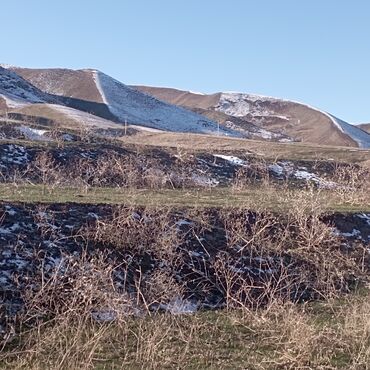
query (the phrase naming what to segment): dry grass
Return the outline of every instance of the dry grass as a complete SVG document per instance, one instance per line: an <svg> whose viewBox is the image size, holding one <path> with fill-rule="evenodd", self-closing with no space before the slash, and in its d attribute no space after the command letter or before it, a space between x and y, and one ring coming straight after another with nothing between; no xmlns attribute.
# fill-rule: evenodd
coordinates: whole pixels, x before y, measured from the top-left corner
<svg viewBox="0 0 370 370"><path fill-rule="evenodd" d="M120 138L126 144L131 144L153 146L179 148L192 151L223 152L242 153L246 155L250 154L274 160L277 158L282 158L290 160L315 160L320 159L333 160L339 162L345 162L364 163L370 160L370 150L343 147L327 146L321 146L312 144L296 143L280 143L213 136L192 134L164 133L152 133L144 132L136 135Z"/></svg>
<svg viewBox="0 0 370 370"><path fill-rule="evenodd" d="M253 215L241 209L223 211L216 216L224 227L226 235L224 250L212 251L213 245L204 251L214 254L214 261L202 275L202 279L225 295L226 310L178 316L152 311L153 304L166 304L175 298L184 296L186 287L175 279L171 269L185 262L173 246L183 242L183 236L193 234L201 241L208 232L215 233L214 214L199 210L190 211L186 217L198 222L190 230L179 232L170 209L142 209L139 216L132 207L117 207L109 219L98 221L96 225L81 230L78 236L84 238L90 247L86 250L97 251L98 244L106 249L105 253L84 253L80 255L66 256L48 274L42 269L22 290L23 309L14 320L7 321L10 330L3 340L0 364L4 369L164 369L182 368L187 369L340 369L361 370L369 368L370 354L370 296L367 290L345 295L342 291L350 288L352 277L358 282L363 277L360 262L355 255L342 250L341 240L319 219L322 209L316 193L304 191L292 203L289 211L279 217L263 209ZM243 257L242 267L248 266L262 270L257 275L236 271L238 258ZM148 273L144 268L148 255L164 268ZM114 276L119 269L124 269L124 281L117 285ZM321 298L318 303L312 302L312 298Z"/></svg>
<svg viewBox="0 0 370 370"><path fill-rule="evenodd" d="M201 189L161 189L157 190L145 189L106 188L92 187L84 188L78 187L46 188L42 185L20 185L14 186L6 184L0 184L0 197L3 201L14 202L39 203L66 203L70 202L86 204L111 204L142 205L152 207L163 205L175 207L200 208L225 208L240 207L252 209L266 209L274 211L285 211L290 208L292 202L301 194L301 190L288 189L284 191L272 188L268 189L253 187L236 192L228 188L217 188L209 190ZM358 203L343 202L340 196L332 192L323 191L312 194L323 206L325 210L344 212L366 212L370 210L370 203L367 197Z"/></svg>
<svg viewBox="0 0 370 370"><path fill-rule="evenodd" d="M135 207L116 207L110 218L81 229L77 237L85 241L86 252L62 258L52 271L44 272L41 258L34 278L21 288L21 298L25 308L15 317L7 318L7 330L2 339L0 366L5 369L216 369L334 369L365 370L370 368L370 296L367 290L349 293L354 286L358 287L369 278L365 247L357 244L352 248L343 248L343 240L334 235L332 228L321 221L321 214L331 209L366 210L370 205L365 183L358 186L365 176L338 172L337 179L344 191L327 191L311 186L294 190L285 185L278 187L272 185L265 170L259 189L243 182L243 173L238 174L233 189L194 190L156 189L163 174L145 173L147 187L155 190L137 190L126 173L131 165L112 158L84 168L86 174L98 171L99 178L109 180L121 175L131 185L124 189L93 188L87 180L75 188L57 187L61 179L55 164L47 155L41 154L36 160L34 169L41 180L41 185L18 185L11 189L8 184L0 186L1 199L34 202L54 202L120 203L146 205L137 217ZM168 304L175 299L189 297L190 282L203 293L212 288L224 297L225 310L177 316L153 311L153 307ZM201 245L212 261L202 271L191 259L184 259L184 252L191 244L183 245L187 237ZM193 221L195 225L181 233L174 217L174 206L194 206L184 217ZM196 282L178 281L176 274L184 266L197 277ZM124 278L119 285L116 280L117 270ZM203 210L213 206L219 210ZM173 208L162 208L165 203ZM308 147L296 146L304 151ZM115 163L112 169L107 162Z"/></svg>
<svg viewBox="0 0 370 370"><path fill-rule="evenodd" d="M13 351L3 352L0 357L4 369L175 369L301 369L325 369L364 370L369 369L370 359L370 295L360 297L349 297L342 300L303 306L274 303L266 310L254 312L235 311L199 313L192 316L175 316L160 314L133 319L128 317L117 320L113 323L96 324L82 317L76 322L63 317L24 334Z"/></svg>

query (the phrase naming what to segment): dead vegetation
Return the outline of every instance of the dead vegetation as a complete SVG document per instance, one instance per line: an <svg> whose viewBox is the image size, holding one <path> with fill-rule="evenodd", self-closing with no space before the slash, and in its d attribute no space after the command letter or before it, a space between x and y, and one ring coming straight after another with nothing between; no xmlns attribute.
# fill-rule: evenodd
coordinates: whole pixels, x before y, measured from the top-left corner
<svg viewBox="0 0 370 370"><path fill-rule="evenodd" d="M192 168L180 160L175 168L169 169L156 158L133 158L132 156L120 155L116 153L106 153L97 157L89 156L88 152L82 157L76 157L64 162L57 160L51 151L38 151L27 166L13 166L1 170L1 178L3 183L11 183L17 186L24 184L43 184L45 191L52 191L56 188L74 187L86 190L95 187L163 189L168 188L196 188L207 186L193 177Z"/></svg>
<svg viewBox="0 0 370 370"><path fill-rule="evenodd" d="M365 369L369 362L369 295L355 297L351 291L361 289L368 279L369 259L365 246L358 243L345 247L342 238L334 233L333 228L321 220L322 209L313 191L304 190L286 215L278 215L263 208L253 212L242 209L176 211L161 207L154 209L126 207L114 207L111 214L81 228L74 236L84 247L80 253L62 256L52 269L44 269L41 256L31 279L24 279L20 291L23 308L14 316L5 315L7 328L2 341L1 365L5 368L56 369L123 368L177 368L212 368L216 365L222 367L245 368L247 358L250 369ZM188 312L194 304L205 307L225 308L217 312L200 312L186 317L173 314ZM54 230L50 223L38 219L38 225L46 224L45 237ZM46 214L44 208L36 214Z"/></svg>
<svg viewBox="0 0 370 370"><path fill-rule="evenodd" d="M364 202L368 201L369 197L370 181L370 172L367 168L352 164L350 164L344 167L337 166L334 173L333 180L338 185L332 189L339 198L342 203L347 203L352 204Z"/></svg>
<svg viewBox="0 0 370 370"><path fill-rule="evenodd" d="M289 179L273 180L266 161L257 161L247 168L243 167L236 171L232 187L233 194L247 192L257 186L261 190L248 208L232 207L225 209L176 209L162 205L154 207L114 206L110 214L83 225L71 237L79 247L72 253L64 253L51 268L44 265L43 253L34 252L33 270L26 276L18 276L19 290L14 295L22 307L11 314L4 303L0 310L2 333L0 367L12 369L48 369L201 368L300 369L341 369L360 370L370 368L370 329L368 284L370 264L368 245L363 241L348 241L338 234L331 224L322 220L330 205L321 197L325 190L312 181L293 189ZM132 161L123 155L112 154L95 158L88 156L64 165L47 152L38 153L25 168L3 173L4 181L18 186L25 183L41 184L43 193L54 193L58 188L73 187L88 195L90 189L115 187L134 192L138 189L187 189L195 184L191 172L192 156L177 150L177 172L169 172L158 159ZM342 203L355 204L368 200L369 177L367 171L356 165L334 167L333 176L336 186L328 190ZM35 221L42 240L51 240L55 229L52 219L45 219L48 207L35 211ZM283 212L274 205L281 203L290 205ZM274 199L273 207L266 207L266 200ZM194 314L194 307L204 310ZM175 315L189 312L193 315Z"/></svg>
<svg viewBox="0 0 370 370"><path fill-rule="evenodd" d="M232 191L236 193L245 192L257 186L263 193L263 197L273 199L277 202L284 202L284 199L289 199L289 203L293 201L297 197L303 196L307 199L308 194L312 202L315 197L315 203L319 202L322 209L327 206L323 201L319 201L320 195L324 195L343 205L369 204L370 173L369 169L360 166L356 164L340 163L335 162L324 168L320 168L323 162L317 162L312 166L318 173L322 173L322 177L307 178L305 182L299 182L290 175L284 173L278 180L271 175L270 165L261 159L260 161L253 162L246 167L240 167L235 173L231 186ZM291 196L297 187L303 190Z"/></svg>
<svg viewBox="0 0 370 370"><path fill-rule="evenodd" d="M298 305L277 300L272 301L262 309L245 309L201 312L191 315L155 314L135 316L135 296L127 296L113 288L112 269L100 258L80 261L65 261L58 274L44 281L38 295L28 295L27 308L19 318L22 330L20 335L1 348L0 360L3 369L89 369L93 368L112 369L137 368L153 369L164 368L243 368L247 365L251 369L343 369L358 370L367 369L370 361L370 339L369 294L331 299L319 303ZM169 284L168 277L155 275L150 281L145 293L147 298L159 294L170 299L174 291L168 289ZM45 313L53 315L45 322Z"/></svg>
<svg viewBox="0 0 370 370"><path fill-rule="evenodd" d="M215 157L201 158L179 148L175 154L161 152L159 157L138 152L134 155L126 152L104 151L100 153L87 150L80 153L72 151L70 155L61 151L58 143L58 150L37 150L29 155L27 165L18 164L10 158L10 165L0 167L1 182L10 183L17 187L24 185L42 185L44 195L57 189L73 188L86 193L90 189L98 188L147 189L155 190L166 189L196 189L231 188L236 194L251 191L257 188L268 196L281 198L295 188L314 188L319 193L332 196L338 203L352 205L369 203L368 189L370 182L370 174L369 170L356 164L317 161L310 165L315 173L306 172L306 177L299 179L296 175L297 169L290 162L291 169L281 175L274 173L274 166L280 166L278 160L267 161L262 158L250 158L243 167L217 162ZM226 164L225 171L220 169Z"/></svg>

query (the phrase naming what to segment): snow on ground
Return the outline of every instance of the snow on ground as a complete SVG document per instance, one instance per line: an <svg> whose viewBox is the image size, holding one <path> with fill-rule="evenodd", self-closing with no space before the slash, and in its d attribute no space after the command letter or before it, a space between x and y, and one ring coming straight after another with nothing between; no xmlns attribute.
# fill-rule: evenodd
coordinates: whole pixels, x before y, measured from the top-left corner
<svg viewBox="0 0 370 370"><path fill-rule="evenodd" d="M353 232L344 232L336 231L336 234L339 235L346 237L354 237L361 238L361 234L360 230L354 228L352 231Z"/></svg>
<svg viewBox="0 0 370 370"><path fill-rule="evenodd" d="M199 186L210 187L216 187L219 183L220 182L216 179L205 175L193 174L191 178L194 183L195 184Z"/></svg>
<svg viewBox="0 0 370 370"><path fill-rule="evenodd" d="M43 103L52 101L53 99L23 79L15 73L13 71L0 67L0 94L6 101L9 107L15 108L29 104L34 103Z"/></svg>
<svg viewBox="0 0 370 370"><path fill-rule="evenodd" d="M0 97L2 97L4 99L7 106L7 107L16 109L17 108L21 108L30 104L31 103L29 103L23 99L13 96L7 96L2 94L0 88Z"/></svg>
<svg viewBox="0 0 370 370"><path fill-rule="evenodd" d="M0 63L0 67L1 67L5 69L9 69L15 67L15 66L8 64L4 63Z"/></svg>
<svg viewBox="0 0 370 370"><path fill-rule="evenodd" d="M111 322L116 320L118 315L117 314L115 311L111 310L107 310L93 311L91 314L93 320L100 322Z"/></svg>
<svg viewBox="0 0 370 370"><path fill-rule="evenodd" d="M114 122L99 117L79 110L64 106L55 104L48 104L48 107L65 115L69 118L79 123L100 128L122 128L122 125L115 124Z"/></svg>
<svg viewBox="0 0 370 370"><path fill-rule="evenodd" d="M309 172L305 170L296 170L293 175L295 178L309 181L309 180L317 182L320 182L320 180L317 176L316 174Z"/></svg>
<svg viewBox="0 0 370 370"><path fill-rule="evenodd" d="M49 131L46 130L36 129L22 125L22 126L17 127L17 128L27 139L37 141L51 141L49 140L51 139L44 135Z"/></svg>
<svg viewBox="0 0 370 370"><path fill-rule="evenodd" d="M180 298L176 298L171 301L167 304L161 304L160 307L162 309L169 312L174 315L189 314L195 313L196 312L198 308L198 304L197 303L186 300Z"/></svg>
<svg viewBox="0 0 370 370"><path fill-rule="evenodd" d="M336 126L337 127L338 127L340 131L349 136L358 143L359 147L369 149L370 147L370 134L364 131L357 127L337 118L329 114L328 115Z"/></svg>
<svg viewBox="0 0 370 370"><path fill-rule="evenodd" d="M238 137L242 134L232 130L220 127L214 122L202 116L187 110L161 101L127 86L116 80L98 71L94 71L94 78L103 100L107 105L112 113L122 122L126 121L131 123L163 130L182 132L192 132L210 134L218 134Z"/></svg>
<svg viewBox="0 0 370 370"><path fill-rule="evenodd" d="M165 131L157 129L149 127L148 127L137 125L128 125L128 128L133 128L137 130L148 132L159 133L163 132Z"/></svg>
<svg viewBox="0 0 370 370"><path fill-rule="evenodd" d="M276 177L281 178L285 176L292 177L299 180L312 181L322 186L329 187L335 186L335 184L329 181L325 180L321 178L316 174L308 171L306 167L300 167L297 169L295 168L293 163L288 161L283 161L275 163L268 166L269 171L273 173ZM245 167L249 165L243 160L235 156L224 155L218 154L214 154L213 156L224 160L236 166L243 166Z"/></svg>
<svg viewBox="0 0 370 370"><path fill-rule="evenodd" d="M201 92L197 92L189 90L188 92L195 95L205 95L205 94Z"/></svg>
<svg viewBox="0 0 370 370"><path fill-rule="evenodd" d="M217 154L212 155L217 158L220 158L233 164L234 165L244 166L245 165L245 161L237 157L233 156L232 156Z"/></svg>
<svg viewBox="0 0 370 370"><path fill-rule="evenodd" d="M340 225L334 228L334 234L349 239L353 239L360 240L370 246L370 234L369 230L370 222L370 214L366 215L367 214L358 214L353 216L359 218L363 221L359 223L355 222L358 227L352 227L348 229L343 229L343 224L341 227Z"/></svg>
<svg viewBox="0 0 370 370"><path fill-rule="evenodd" d="M266 108L260 107L257 103L258 101L265 102L277 102L280 100L274 98L251 94L231 92L226 92L221 94L220 100L216 110L232 116L239 117L243 117L249 114L256 116L273 116L272 112ZM290 119L285 116L279 115L275 117L277 117L286 120Z"/></svg>
<svg viewBox="0 0 370 370"><path fill-rule="evenodd" d="M27 163L29 160L29 155L24 147L19 145L13 144L8 144L3 148L4 153L1 157L1 160L5 163L13 164L17 164L21 165Z"/></svg>
<svg viewBox="0 0 370 370"><path fill-rule="evenodd" d="M20 228L20 227L19 223L15 223L10 227L6 228L2 227L0 227L0 235L3 234L11 234L19 230Z"/></svg>
<svg viewBox="0 0 370 370"><path fill-rule="evenodd" d="M269 170L273 172L277 177L282 177L284 173L284 168L280 165L276 163L269 165Z"/></svg>
<svg viewBox="0 0 370 370"><path fill-rule="evenodd" d="M105 94L104 89L101 83L100 72L96 70L93 70L92 73L93 79L100 94L103 102L109 107L109 103L107 99Z"/></svg>
<svg viewBox="0 0 370 370"><path fill-rule="evenodd" d="M56 104L48 104L48 107L65 115L70 119L78 123L97 128L108 129L110 128L115 129L123 129L123 125L105 119L88 113L83 111L80 111L76 109ZM163 132L160 130L148 127L136 125L134 126L128 125L127 128L134 128L141 131L154 132ZM72 137L68 138L68 134L66 134L66 141L71 141Z"/></svg>
<svg viewBox="0 0 370 370"><path fill-rule="evenodd" d="M316 174L308 171L306 167L302 167L296 168L292 162L286 161L279 161L279 162L271 164L268 167L269 171L275 176L282 179L287 177L299 180L307 181L307 182L311 181L324 188L332 188L337 185L333 182L329 181L322 178ZM235 166L239 166L248 167L248 163L246 161L234 156L217 154L213 154L214 157L222 159L230 163Z"/></svg>
<svg viewBox="0 0 370 370"><path fill-rule="evenodd" d="M68 134L63 134L62 137L64 141L70 142L74 141L74 137L72 135Z"/></svg>
<svg viewBox="0 0 370 370"><path fill-rule="evenodd" d="M258 132L252 133L255 135L261 137L261 138L270 140L276 138L281 138L281 134L274 133L272 132L261 128ZM291 141L291 139L286 139L289 140ZM279 139L281 140L283 139Z"/></svg>
<svg viewBox="0 0 370 370"><path fill-rule="evenodd" d="M369 214L361 213L363 214L359 214L358 217L366 221L366 222L370 227L370 214Z"/></svg>
<svg viewBox="0 0 370 370"><path fill-rule="evenodd" d="M15 216L17 212L11 207L8 205L6 205L5 207L6 211L4 212L10 216Z"/></svg>
<svg viewBox="0 0 370 370"><path fill-rule="evenodd" d="M291 177L300 180L311 181L317 184L322 187L329 188L335 187L337 185L333 182L323 179L316 174L308 171L306 167L301 167L295 170L293 163L288 161L281 161L268 166L269 170L277 176L277 177L282 178L285 176Z"/></svg>

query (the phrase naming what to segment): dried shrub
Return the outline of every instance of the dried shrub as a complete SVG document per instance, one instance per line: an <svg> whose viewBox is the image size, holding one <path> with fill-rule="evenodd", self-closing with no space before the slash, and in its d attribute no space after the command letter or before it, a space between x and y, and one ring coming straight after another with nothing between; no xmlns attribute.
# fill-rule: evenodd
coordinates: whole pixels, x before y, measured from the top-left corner
<svg viewBox="0 0 370 370"><path fill-rule="evenodd" d="M247 308L265 305L274 300L278 300L298 302L320 298L326 298L337 294L341 291L348 291L355 281L354 277L361 277L360 262L343 247L341 238L335 234L334 229L323 222L321 218L321 214L311 203L309 213L302 200L295 208L293 204L288 216L279 216L266 212L253 212L234 211L224 213L223 219L229 253L223 252L219 253L214 263L214 267L218 283L222 287L228 300L227 304L232 306L239 305Z"/></svg>
<svg viewBox="0 0 370 370"><path fill-rule="evenodd" d="M139 210L129 207L118 206L114 208L111 219L99 220L93 227L87 228L81 231L85 238L101 245L122 251L128 251L134 255L146 253L151 253L159 259L172 259L176 257L176 247L180 244L183 237L179 231L174 218L169 209L162 208L157 210L148 208Z"/></svg>
<svg viewBox="0 0 370 370"><path fill-rule="evenodd" d="M332 187L332 191L337 195L342 203L352 204L360 204L365 201L369 200L368 191L370 187L370 171L367 169L358 165L351 164L341 165L338 164L334 170L333 176L333 180L337 186Z"/></svg>

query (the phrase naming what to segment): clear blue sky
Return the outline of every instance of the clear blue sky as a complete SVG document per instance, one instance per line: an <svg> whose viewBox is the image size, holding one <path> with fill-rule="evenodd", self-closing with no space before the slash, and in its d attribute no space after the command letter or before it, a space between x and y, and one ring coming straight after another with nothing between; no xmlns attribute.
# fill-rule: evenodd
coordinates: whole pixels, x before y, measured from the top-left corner
<svg viewBox="0 0 370 370"><path fill-rule="evenodd" d="M370 122L370 0L116 0L8 0L1 3L1 62L28 67L42 67L97 68L127 84L143 84L176 87L195 91L212 92L229 90L256 93L299 100L326 110L350 122Z"/></svg>

